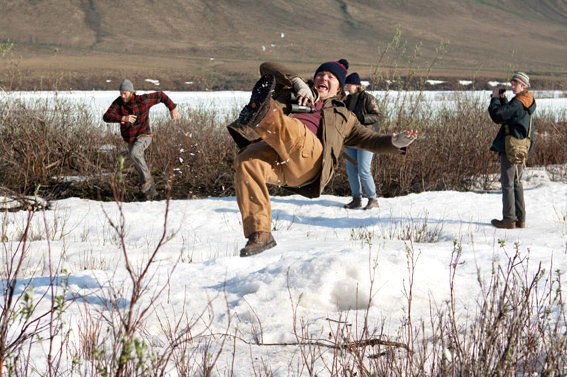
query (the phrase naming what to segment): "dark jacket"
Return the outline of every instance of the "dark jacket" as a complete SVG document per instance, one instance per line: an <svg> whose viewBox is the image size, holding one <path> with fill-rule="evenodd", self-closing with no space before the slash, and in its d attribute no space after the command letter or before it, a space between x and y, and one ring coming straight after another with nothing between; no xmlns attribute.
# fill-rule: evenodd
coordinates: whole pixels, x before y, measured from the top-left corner
<svg viewBox="0 0 567 377"><path fill-rule="evenodd" d="M489 150L500 153L505 153L505 125L507 125L512 136L521 139L527 137L530 124L530 118L535 111L536 107L536 103L534 97L529 91L525 90L508 101L506 97L492 97L490 103L488 110L490 116L493 121L501 126ZM531 137L530 152L533 150L535 138L535 127L532 119L530 133Z"/></svg>
<svg viewBox="0 0 567 377"><path fill-rule="evenodd" d="M349 110L351 110L357 117L360 123L378 132L380 127L380 122L383 118L383 115L379 105L375 97L371 94L363 90L347 96L345 100L345 104Z"/></svg>
<svg viewBox="0 0 567 377"><path fill-rule="evenodd" d="M103 120L108 123L121 123L120 128L121 135L124 141L128 143L134 142L139 135L151 133L149 117L150 108L155 105L163 102L170 111L175 109L176 105L167 95L160 91L146 94L138 95L134 92L132 98L128 103L124 103L121 97L116 98L103 116ZM136 123L131 123L121 122L122 117L128 115L137 115Z"/></svg>
<svg viewBox="0 0 567 377"><path fill-rule="evenodd" d="M323 148L322 169L318 178L300 187L286 187L294 192L311 198L319 197L331 179L339 160L343 145L361 149L365 149L376 153L393 152L400 152L405 153L405 148L401 150L391 144L391 135L382 136L362 125L353 113L347 109L344 103L337 97L326 99L323 104L321 126L322 130L321 139ZM288 107L285 101L289 101L292 86L291 79L299 76L278 63L263 63L260 67L261 74L273 73L276 78L276 88L273 96L283 109ZM244 148L248 144L259 140L255 135L246 134L246 130L235 128L229 125L229 131L240 148Z"/></svg>

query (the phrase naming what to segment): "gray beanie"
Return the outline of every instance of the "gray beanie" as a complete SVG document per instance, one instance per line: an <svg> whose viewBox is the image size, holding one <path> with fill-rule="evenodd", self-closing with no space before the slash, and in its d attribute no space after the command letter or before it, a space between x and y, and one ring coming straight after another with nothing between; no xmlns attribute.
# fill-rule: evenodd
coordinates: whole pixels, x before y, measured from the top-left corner
<svg viewBox="0 0 567 377"><path fill-rule="evenodd" d="M123 91L134 92L134 88L133 84L130 80L126 79L125 79L120 83L119 90L119 91Z"/></svg>

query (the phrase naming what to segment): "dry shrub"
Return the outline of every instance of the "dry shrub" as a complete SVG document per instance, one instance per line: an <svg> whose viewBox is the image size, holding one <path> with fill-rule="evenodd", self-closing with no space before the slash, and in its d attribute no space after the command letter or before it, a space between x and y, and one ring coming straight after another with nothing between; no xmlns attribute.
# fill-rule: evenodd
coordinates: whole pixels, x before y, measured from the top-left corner
<svg viewBox="0 0 567 377"><path fill-rule="evenodd" d="M93 119L85 109L72 103L58 102L55 109L39 102L30 106L14 100L0 106L0 186L31 196L39 186L41 195L53 200L73 196L101 200L113 200L111 182L118 172L126 178L123 182L127 193L123 200L137 200L136 174L130 161L126 157L124 166L120 167L119 158L126 155L126 145L120 138L117 125L106 126L100 119ZM489 152L489 148L498 128L489 118L486 110L487 104L474 99L465 92L454 94L456 106L451 108L431 109L419 96L399 101L388 115L380 133L386 134L404 129L414 128L420 131L420 138L409 147L406 155L392 154L375 155L373 172L380 196L388 197L424 191L487 189L493 184L499 170L499 164L495 153ZM234 195L232 166L237 150L225 127L236 114L222 117L211 109L188 109L180 121L174 122L168 119L153 119L154 139L146 155L162 199L168 194L171 198L179 198ZM556 121L549 115L544 114L534 120L536 143L535 153L528 160L528 166L555 166L567 163L567 133L562 132L566 123ZM351 195L342 158L335 175L324 194ZM270 187L271 194L284 195L290 193L278 187ZM565 169L555 174L555 178L565 179Z"/></svg>
<svg viewBox="0 0 567 377"><path fill-rule="evenodd" d="M101 146L107 144L117 144L114 136L98 126L83 107L56 100L55 109L40 101L30 105L15 101L3 104L0 114L0 130L2 137L0 144L0 185L25 194L33 194L38 187L42 187L41 192L51 197L63 196L58 191L64 186L66 177L79 177L83 179L99 176L103 173L105 165L112 164L114 156L109 156Z"/></svg>
<svg viewBox="0 0 567 377"><path fill-rule="evenodd" d="M466 94L456 94L456 108L441 109L437 114L425 111L425 116L410 118L401 118L397 124L387 124L385 129L391 132L409 128L417 128L420 133L418 140L409 147L406 155L378 155L375 159L374 177L381 196L392 196L425 191L455 190L460 191L481 189L488 190L499 177L500 164L496 153L490 151L490 147L499 127L490 120L486 109L489 104L467 99ZM556 122L548 117L534 119L535 133L535 150L527 162L528 166L547 166L567 163L567 134L561 131L565 124ZM565 179L565 171L561 177Z"/></svg>
<svg viewBox="0 0 567 377"><path fill-rule="evenodd" d="M395 131L405 128L403 124L414 123L420 134L419 139L409 147L406 155L402 157L389 155L381 156L375 172L376 177L384 196L392 196L414 192L445 190L465 190L470 188L471 177L487 181L487 175L496 171L495 159L488 150L498 127L490 124L490 120L481 109L472 104L462 112L447 109L441 111L438 115L423 119L416 123L414 119L410 120L404 119Z"/></svg>
<svg viewBox="0 0 567 377"><path fill-rule="evenodd" d="M200 196L220 196L233 195L232 186L233 176L231 171L236 149L225 127L229 120L221 118L216 112L205 109L196 109L182 115L182 120L176 123L169 121L155 123L155 135L150 151L147 155L154 176L160 187L160 181L170 182L172 197L181 198Z"/></svg>

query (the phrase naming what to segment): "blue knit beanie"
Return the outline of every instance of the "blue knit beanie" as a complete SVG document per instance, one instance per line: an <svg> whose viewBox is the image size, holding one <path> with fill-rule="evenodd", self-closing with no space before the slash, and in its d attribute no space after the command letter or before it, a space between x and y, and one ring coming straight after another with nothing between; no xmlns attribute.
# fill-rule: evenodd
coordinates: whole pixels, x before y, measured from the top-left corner
<svg viewBox="0 0 567 377"><path fill-rule="evenodd" d="M347 76L345 82L345 84L360 85L361 85L361 82L359 74L357 72L353 72L353 73Z"/></svg>
<svg viewBox="0 0 567 377"><path fill-rule="evenodd" d="M314 77L320 72L324 71L332 73L338 79L341 89L345 84L345 80L347 73L349 65L348 61L345 59L341 59L337 61L332 61L323 63L319 67L315 72Z"/></svg>

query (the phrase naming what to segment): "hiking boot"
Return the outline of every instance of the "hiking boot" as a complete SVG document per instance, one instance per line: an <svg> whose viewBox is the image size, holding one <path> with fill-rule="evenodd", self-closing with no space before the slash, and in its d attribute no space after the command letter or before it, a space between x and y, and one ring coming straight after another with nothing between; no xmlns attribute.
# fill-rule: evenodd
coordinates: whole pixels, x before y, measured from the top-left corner
<svg viewBox="0 0 567 377"><path fill-rule="evenodd" d="M504 229L515 229L516 227L516 220L505 219L501 220L500 220L495 219L491 220L491 223L494 227Z"/></svg>
<svg viewBox="0 0 567 377"><path fill-rule="evenodd" d="M248 237L248 241L245 247L240 250L240 257L246 257L255 255L260 253L275 246L276 246L276 242L270 232L254 232Z"/></svg>
<svg viewBox="0 0 567 377"><path fill-rule="evenodd" d="M154 182L152 181L147 181L140 185L140 193L144 195L145 200L152 200L157 194L157 193Z"/></svg>
<svg viewBox="0 0 567 377"><path fill-rule="evenodd" d="M259 79L252 90L250 101L240 112L237 123L236 122L237 127L253 126L261 121L267 112L269 108L270 99L274 89L276 81L274 76L270 74L266 74Z"/></svg>
<svg viewBox="0 0 567 377"><path fill-rule="evenodd" d="M139 189L141 193L146 193L149 189L150 191L151 185L152 187L153 182L149 181L145 181L144 183L140 184Z"/></svg>
<svg viewBox="0 0 567 377"><path fill-rule="evenodd" d="M347 204L344 205L344 208L347 209L353 209L360 208L362 207L361 198L354 198L352 201Z"/></svg>
<svg viewBox="0 0 567 377"><path fill-rule="evenodd" d="M368 210L370 209L377 208L379 207L378 202L376 198L372 198L374 199L368 199L368 203L367 204L364 208L364 210Z"/></svg>
<svg viewBox="0 0 567 377"><path fill-rule="evenodd" d="M525 226L525 220L517 220L515 224L516 228L525 228L526 224Z"/></svg>
<svg viewBox="0 0 567 377"><path fill-rule="evenodd" d="M155 187L155 185L152 185L150 189L145 193L146 200L150 200L150 201L154 199L157 195L157 191Z"/></svg>

